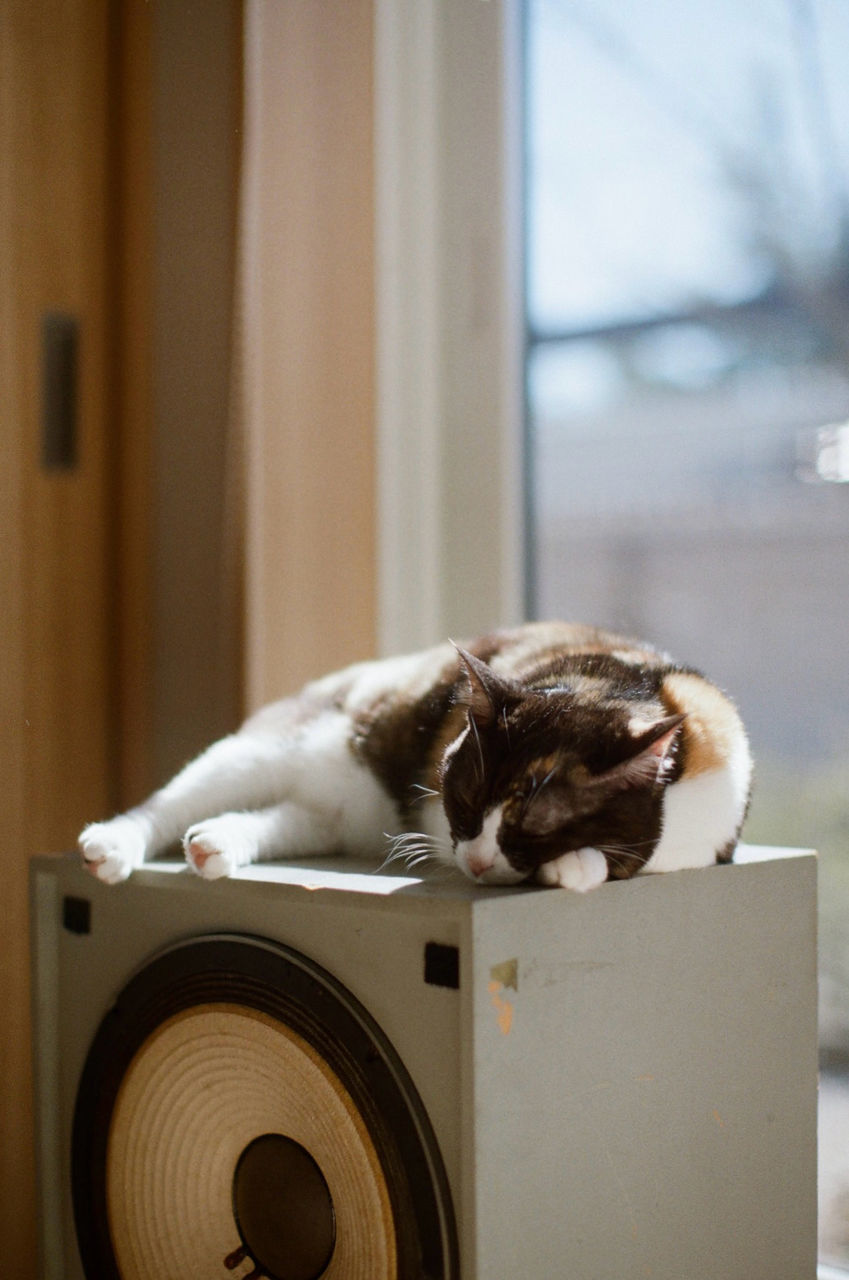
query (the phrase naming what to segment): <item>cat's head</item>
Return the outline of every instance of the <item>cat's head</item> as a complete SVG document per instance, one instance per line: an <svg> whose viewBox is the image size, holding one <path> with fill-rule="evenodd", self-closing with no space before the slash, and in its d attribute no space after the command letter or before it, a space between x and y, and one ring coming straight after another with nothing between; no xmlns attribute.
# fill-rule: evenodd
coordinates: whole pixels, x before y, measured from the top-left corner
<svg viewBox="0 0 849 1280"><path fill-rule="evenodd" d="M593 846L608 855L612 874L632 874L649 856L661 832L663 790L669 778L683 715L668 716L660 704L649 701L633 704L566 687L535 691L498 675L487 665L463 650L459 651L466 675L466 726L445 751L442 763L442 797L457 863L466 874L482 884L517 883L533 875L541 865L571 851Z"/></svg>

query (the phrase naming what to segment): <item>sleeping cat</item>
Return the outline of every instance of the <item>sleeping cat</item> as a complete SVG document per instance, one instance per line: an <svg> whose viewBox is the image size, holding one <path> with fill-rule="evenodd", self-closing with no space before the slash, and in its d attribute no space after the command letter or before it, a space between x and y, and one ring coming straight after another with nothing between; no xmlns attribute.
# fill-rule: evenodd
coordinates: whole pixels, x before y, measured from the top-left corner
<svg viewBox="0 0 849 1280"><path fill-rule="evenodd" d="M412 655L358 664L308 685L297 696L272 704L249 718L238 732L217 742L144 803L122 816L86 827L79 842L85 863L98 878L113 884L180 838L190 867L211 880L258 859L335 852L374 854L389 836L393 852L410 860L427 855L455 864L473 880L486 885L534 881L584 892L608 880L730 861L747 810L752 760L740 717L728 699L703 676L645 645L581 625L539 622L487 636L460 648L449 643Z"/></svg>

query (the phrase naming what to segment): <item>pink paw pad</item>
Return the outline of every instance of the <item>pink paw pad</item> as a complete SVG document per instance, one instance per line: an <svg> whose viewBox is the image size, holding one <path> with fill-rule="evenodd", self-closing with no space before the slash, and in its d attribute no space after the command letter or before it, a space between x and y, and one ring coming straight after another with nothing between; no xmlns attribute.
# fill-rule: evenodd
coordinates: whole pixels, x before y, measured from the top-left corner
<svg viewBox="0 0 849 1280"><path fill-rule="evenodd" d="M214 856L216 851L206 848L197 841L190 841L186 850L186 855L188 859L197 869L203 869L210 857Z"/></svg>
<svg viewBox="0 0 849 1280"><path fill-rule="evenodd" d="M192 841L186 852L188 859L195 863L195 867L206 867L207 862L213 855L213 850L209 849L204 849L204 846L198 845L196 841Z"/></svg>

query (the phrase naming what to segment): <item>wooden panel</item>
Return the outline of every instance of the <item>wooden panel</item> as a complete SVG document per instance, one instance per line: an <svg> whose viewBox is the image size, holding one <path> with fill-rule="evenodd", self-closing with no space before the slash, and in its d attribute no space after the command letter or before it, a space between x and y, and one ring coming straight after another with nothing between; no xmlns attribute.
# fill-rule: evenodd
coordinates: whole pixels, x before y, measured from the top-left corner
<svg viewBox="0 0 849 1280"><path fill-rule="evenodd" d="M119 425L113 495L117 572L115 586L116 638L118 807L128 807L153 788L155 777L153 734L153 600L154 596L153 533L153 234L153 150L152 57L154 6L143 0L126 0L117 11L120 16L113 43L113 117L116 123L113 181L115 220L115 420Z"/></svg>
<svg viewBox="0 0 849 1280"><path fill-rule="evenodd" d="M247 452L247 700L251 707L341 663L372 654L375 648L373 186L372 135L372 6L370 0L327 0L319 5L290 0L270 5L251 0L247 7L243 339Z"/></svg>
<svg viewBox="0 0 849 1280"><path fill-rule="evenodd" d="M154 408L152 547L154 570L153 609L152 752L156 782L162 782L205 745L237 727L241 712L240 543L239 476L232 394L233 320L236 209L240 151L242 21L241 0L205 0L200 8L177 0L158 0L154 7L152 58L152 403Z"/></svg>
<svg viewBox="0 0 849 1280"><path fill-rule="evenodd" d="M26 858L30 853L69 845L84 819L109 807L112 775L108 737L110 690L106 476L106 432L109 380L105 317L108 283L106 244L108 139L107 86L109 26L106 0L7 0L0 29L0 153L3 157L2 258L4 263L1 300L3 439L0 581L2 596L0 698L3 720L0 748L0 870L3 881L3 946L0 982L3 1034L0 1044L0 1186L0 1226L4 1279L34 1274ZM49 310L72 314L79 323L80 343L77 403L77 466L46 472L41 466L41 325Z"/></svg>
<svg viewBox="0 0 849 1280"><path fill-rule="evenodd" d="M117 126L116 177L118 463L115 494L119 572L116 583L119 700L120 805L134 804L211 740L234 728L241 714L240 476L232 398L232 343L237 185L240 153L242 12L240 0L211 0L198 9L176 0L128 0L119 7L113 80Z"/></svg>

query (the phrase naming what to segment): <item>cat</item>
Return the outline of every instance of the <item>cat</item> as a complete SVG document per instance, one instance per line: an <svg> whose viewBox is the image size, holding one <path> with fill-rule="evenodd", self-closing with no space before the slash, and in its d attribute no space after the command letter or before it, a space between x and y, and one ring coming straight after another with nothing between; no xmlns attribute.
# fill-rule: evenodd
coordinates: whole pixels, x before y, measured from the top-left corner
<svg viewBox="0 0 849 1280"><path fill-rule="evenodd" d="M451 862L479 885L507 885L528 881L585 892L608 880L730 861L747 811L753 766L747 737L736 709L715 684L648 645L577 623L531 623L459 646L451 642L411 655L357 664L309 684L298 695L269 705L206 751L142 804L117 818L88 826L78 840L85 864L99 879L113 884L182 837L187 863L202 877L214 880L258 859L336 852L373 855L387 836L396 857Z"/></svg>

